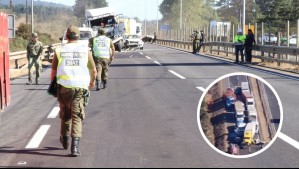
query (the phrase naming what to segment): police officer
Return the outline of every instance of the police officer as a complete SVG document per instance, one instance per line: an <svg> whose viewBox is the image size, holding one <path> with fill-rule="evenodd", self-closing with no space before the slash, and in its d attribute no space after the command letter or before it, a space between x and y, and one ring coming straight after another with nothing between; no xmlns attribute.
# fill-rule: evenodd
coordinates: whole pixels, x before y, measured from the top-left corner
<svg viewBox="0 0 299 169"><path fill-rule="evenodd" d="M36 71L36 77L35 81L37 85L39 84L39 80L41 72L41 60L44 53L43 44L39 41L38 40L38 34L36 33L32 33L32 40L28 43L27 48L28 69L28 82L26 82L27 85L31 85L32 83L32 79L33 70L32 68L34 64Z"/></svg>
<svg viewBox="0 0 299 169"><path fill-rule="evenodd" d="M156 43L157 36L155 31L154 33L154 37L152 43L152 44Z"/></svg>
<svg viewBox="0 0 299 169"><path fill-rule="evenodd" d="M241 55L241 62L244 62L244 52L243 54L244 48L244 43L246 38L245 35L243 35L242 29L238 29L237 34L238 35L235 35L234 39L235 47L235 51L236 59L235 63L239 63L239 51Z"/></svg>
<svg viewBox="0 0 299 169"><path fill-rule="evenodd" d="M107 86L108 72L109 64L113 61L115 53L115 49L113 43L111 39L105 36L105 32L101 27L98 31L98 36L95 37L90 39L89 44L92 50L92 54L96 65L97 70L96 85L96 90L99 91L100 89L100 82L102 81L104 90Z"/></svg>
<svg viewBox="0 0 299 169"><path fill-rule="evenodd" d="M204 40L204 33L201 29L200 33L199 44L199 46L197 52L199 52L203 44Z"/></svg>
<svg viewBox="0 0 299 169"><path fill-rule="evenodd" d="M196 54L198 47L197 43L198 37L198 32L196 29L191 37L193 42L193 53Z"/></svg>
<svg viewBox="0 0 299 169"><path fill-rule="evenodd" d="M84 109L86 105L85 101L89 93L89 89L93 88L95 86L96 70L95 64L93 60L91 52L90 53L89 48L78 43L80 36L80 32L78 27L74 26L70 26L67 30L66 36L68 43L64 46L56 49L53 60L52 64L52 68L51 79L53 80L56 75L58 87L57 96L60 106L61 129L60 130L60 141L64 149L69 149L69 144L70 136L72 137L71 148L71 155L74 157L80 156L81 154L79 150L79 142L82 135L82 122L85 118L85 114Z"/></svg>
<svg viewBox="0 0 299 169"><path fill-rule="evenodd" d="M245 45L246 62L251 63L252 61L252 54L253 44L257 44L256 43L253 32L251 29L248 29L248 36L247 34L245 42L244 47Z"/></svg>

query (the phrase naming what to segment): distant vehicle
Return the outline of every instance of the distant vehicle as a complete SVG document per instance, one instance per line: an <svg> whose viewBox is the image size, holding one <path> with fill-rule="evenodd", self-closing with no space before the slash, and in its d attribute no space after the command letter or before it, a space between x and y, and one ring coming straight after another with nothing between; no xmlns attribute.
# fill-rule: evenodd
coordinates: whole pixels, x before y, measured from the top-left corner
<svg viewBox="0 0 299 169"><path fill-rule="evenodd" d="M112 40L116 50L120 52L122 51L124 41L123 40L123 36L125 32L125 28L124 23L118 23L118 16L120 15L116 15L114 9L110 7L103 7L105 8L87 9L85 12L85 21L84 25L87 27L96 29L101 28L105 30L107 32L106 35L108 37Z"/></svg>
<svg viewBox="0 0 299 169"><path fill-rule="evenodd" d="M89 39L95 36L96 35L92 29L90 28L83 27L79 27L80 35L79 43L83 45L84 46L88 46L89 42ZM66 34L66 30L62 38L59 39L63 42L62 43L61 42L62 46L66 44L67 43Z"/></svg>
<svg viewBox="0 0 299 169"><path fill-rule="evenodd" d="M263 40L263 42L266 43L277 43L277 37L273 34L270 35L270 41L269 38L269 34L265 33L263 37L264 38L260 37L258 38L258 42L262 42L262 38Z"/></svg>
<svg viewBox="0 0 299 169"><path fill-rule="evenodd" d="M144 42L148 42L151 43L153 41L154 37L155 36L146 35L146 36L142 38L143 43Z"/></svg>
<svg viewBox="0 0 299 169"><path fill-rule="evenodd" d="M244 133L244 142L246 145L250 145L254 144L254 138L256 131L256 124L254 123L247 123Z"/></svg>
<svg viewBox="0 0 299 169"><path fill-rule="evenodd" d="M242 122L238 122L240 123L236 123L236 127L234 131L237 135L238 136L243 136L244 134L245 129L246 125L246 123Z"/></svg>
<svg viewBox="0 0 299 169"><path fill-rule="evenodd" d="M294 35L290 37L289 44L292 45L297 45L297 35Z"/></svg>
<svg viewBox="0 0 299 169"><path fill-rule="evenodd" d="M256 124L256 129L255 133L258 133L259 131L259 125L257 113L256 109L254 105L250 105L252 106L247 106L248 117L248 121L249 123L253 123Z"/></svg>
<svg viewBox="0 0 299 169"><path fill-rule="evenodd" d="M142 41L140 36L136 35L128 35L124 38L126 38L125 41L124 45L127 50L127 48L136 47L140 49L143 50L143 48L144 42Z"/></svg>
<svg viewBox="0 0 299 169"><path fill-rule="evenodd" d="M227 97L226 100L226 107L227 109L231 109L235 102L235 98L230 96L231 97Z"/></svg>
<svg viewBox="0 0 299 169"><path fill-rule="evenodd" d="M246 106L250 106L255 104L253 95L252 94L249 90L242 90L242 99Z"/></svg>

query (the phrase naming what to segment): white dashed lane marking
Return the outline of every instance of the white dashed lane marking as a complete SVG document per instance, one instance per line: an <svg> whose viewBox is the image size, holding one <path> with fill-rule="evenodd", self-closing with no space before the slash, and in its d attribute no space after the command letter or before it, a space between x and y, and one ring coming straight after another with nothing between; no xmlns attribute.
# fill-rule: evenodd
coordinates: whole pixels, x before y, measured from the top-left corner
<svg viewBox="0 0 299 169"><path fill-rule="evenodd" d="M60 109L59 107L54 107L51 112L48 116L47 118L49 119L53 119L57 117L59 113Z"/></svg>
<svg viewBox="0 0 299 169"><path fill-rule="evenodd" d="M179 74L172 70L169 70L169 72L178 77L181 79L187 79L185 77Z"/></svg>
<svg viewBox="0 0 299 169"><path fill-rule="evenodd" d="M152 61L155 63L159 65L160 66L162 66L162 64L157 61Z"/></svg>
<svg viewBox="0 0 299 169"><path fill-rule="evenodd" d="M147 59L152 60L149 56L145 56Z"/></svg>
<svg viewBox="0 0 299 169"><path fill-rule="evenodd" d="M40 144L45 136L50 127L50 125L42 125L39 129L35 134L31 140L25 148L28 149L33 149L38 148Z"/></svg>
<svg viewBox="0 0 299 169"><path fill-rule="evenodd" d="M202 90L200 91L205 92L205 88L201 87L197 87L197 89Z"/></svg>

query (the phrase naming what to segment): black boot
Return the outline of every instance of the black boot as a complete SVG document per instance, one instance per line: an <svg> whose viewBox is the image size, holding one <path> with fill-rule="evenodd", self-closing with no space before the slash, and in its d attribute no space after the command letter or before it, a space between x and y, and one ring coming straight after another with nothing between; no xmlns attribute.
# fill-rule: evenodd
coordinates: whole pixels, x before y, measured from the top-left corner
<svg viewBox="0 0 299 169"><path fill-rule="evenodd" d="M107 80L103 80L103 89L106 89L107 87Z"/></svg>
<svg viewBox="0 0 299 169"><path fill-rule="evenodd" d="M74 158L75 157L81 156L81 154L79 150L79 146L80 138L78 137L72 137L71 153L71 154Z"/></svg>
<svg viewBox="0 0 299 169"><path fill-rule="evenodd" d="M67 150L69 147L69 138L71 137L67 136L60 136L60 141L64 149Z"/></svg>
<svg viewBox="0 0 299 169"><path fill-rule="evenodd" d="M96 91L99 91L100 89L100 85L99 80L96 80Z"/></svg>

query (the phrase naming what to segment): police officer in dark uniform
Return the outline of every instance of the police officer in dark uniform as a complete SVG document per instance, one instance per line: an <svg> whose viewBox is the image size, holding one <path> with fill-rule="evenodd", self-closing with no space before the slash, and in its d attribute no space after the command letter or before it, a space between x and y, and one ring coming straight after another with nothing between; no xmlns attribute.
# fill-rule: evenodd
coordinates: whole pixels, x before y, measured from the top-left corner
<svg viewBox="0 0 299 169"><path fill-rule="evenodd" d="M200 34L199 45L197 53L198 52L199 52L203 44L204 40L204 33L201 29Z"/></svg>
<svg viewBox="0 0 299 169"><path fill-rule="evenodd" d="M198 37L198 32L196 29L191 37L193 42L193 52L191 53L196 54L198 47L197 43Z"/></svg>

